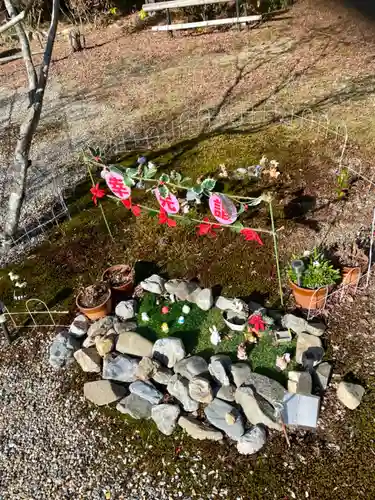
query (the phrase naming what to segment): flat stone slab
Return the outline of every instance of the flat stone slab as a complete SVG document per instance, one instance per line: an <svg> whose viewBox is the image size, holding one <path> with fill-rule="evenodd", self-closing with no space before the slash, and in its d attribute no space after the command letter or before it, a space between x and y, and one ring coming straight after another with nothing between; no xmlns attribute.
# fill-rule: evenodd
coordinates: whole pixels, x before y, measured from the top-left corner
<svg viewBox="0 0 375 500"><path fill-rule="evenodd" d="M181 416L178 421L178 424L193 438L199 440L206 440L221 441L223 438L223 434L219 431L208 426L200 422L196 419L192 417Z"/></svg>
<svg viewBox="0 0 375 500"><path fill-rule="evenodd" d="M340 382L337 391L337 396L340 402L350 409L353 410L358 407L361 402L363 396L366 390L360 385L346 382Z"/></svg>
<svg viewBox="0 0 375 500"><path fill-rule="evenodd" d="M135 332L124 332L119 335L116 345L116 350L121 353L141 357L151 357L152 355L153 343L139 334Z"/></svg>
<svg viewBox="0 0 375 500"><path fill-rule="evenodd" d="M241 387L236 390L235 396L235 400L242 408L248 421L253 424L262 424L272 429L280 431L282 430L282 425L275 415L275 409L265 400L262 402L260 398L256 398L253 390L249 387Z"/></svg>
<svg viewBox="0 0 375 500"><path fill-rule="evenodd" d="M234 407L228 403L217 398L216 398L203 410L207 418L212 425L224 431L232 439L236 440L244 434L244 426L242 417L239 411Z"/></svg>
<svg viewBox="0 0 375 500"><path fill-rule="evenodd" d="M86 382L84 385L84 395L86 399L99 406L102 406L117 401L125 396L127 392L128 392L126 388L122 386L109 381L110 380L97 380L99 381Z"/></svg>

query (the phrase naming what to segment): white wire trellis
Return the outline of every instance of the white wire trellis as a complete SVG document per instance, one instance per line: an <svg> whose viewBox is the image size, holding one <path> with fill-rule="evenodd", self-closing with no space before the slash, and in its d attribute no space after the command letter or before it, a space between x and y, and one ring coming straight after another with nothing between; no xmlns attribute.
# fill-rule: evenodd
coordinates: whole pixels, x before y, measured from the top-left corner
<svg viewBox="0 0 375 500"><path fill-rule="evenodd" d="M31 298L26 301L25 306L25 310L22 310L10 312L8 308L5 305L3 313L5 317L8 317L14 329L26 328L47 327L67 327L68 325L64 324L60 324L56 322L53 315L66 316L70 311L62 311L50 310L46 303L42 300L37 298ZM48 315L50 322L41 324L37 322L36 317L38 315ZM17 324L16 317L19 316L25 316L31 318L32 324L27 324L25 320ZM29 304L35 302L44 308L41 310L30 310Z"/></svg>

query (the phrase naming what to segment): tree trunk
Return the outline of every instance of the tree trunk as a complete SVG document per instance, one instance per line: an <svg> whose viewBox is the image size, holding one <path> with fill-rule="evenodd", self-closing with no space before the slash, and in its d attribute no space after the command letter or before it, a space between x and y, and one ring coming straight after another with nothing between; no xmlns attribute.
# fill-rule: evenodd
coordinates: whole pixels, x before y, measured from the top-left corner
<svg viewBox="0 0 375 500"><path fill-rule="evenodd" d="M45 51L37 82L32 104L29 108L26 118L20 128L20 132L15 151L14 164L12 171L11 186L11 191L9 199L4 232L5 243L9 244L12 237L17 229L20 217L21 209L25 194L26 181L29 164L29 154L34 134L39 122L42 109L44 93L47 82L53 47L58 22L59 0L53 0L53 4L51 20Z"/></svg>

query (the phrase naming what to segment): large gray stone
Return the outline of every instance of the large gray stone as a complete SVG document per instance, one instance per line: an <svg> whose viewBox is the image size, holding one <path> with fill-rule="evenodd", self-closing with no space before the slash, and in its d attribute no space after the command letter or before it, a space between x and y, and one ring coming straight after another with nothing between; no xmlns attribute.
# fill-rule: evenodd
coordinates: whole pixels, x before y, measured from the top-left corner
<svg viewBox="0 0 375 500"><path fill-rule="evenodd" d="M126 393L128 392L126 388L122 386L109 381L110 380L96 380L98 381L86 382L84 385L84 395L86 399L99 406L102 406L117 401L125 396Z"/></svg>
<svg viewBox="0 0 375 500"><path fill-rule="evenodd" d="M321 336L326 331L326 327L323 323L319 322L309 322L303 318L301 318L292 314L285 314L282 320L282 323L284 327L293 331L298 335L302 333L308 333L315 336Z"/></svg>
<svg viewBox="0 0 375 500"><path fill-rule="evenodd" d="M159 404L162 399L163 399L163 395L160 391L156 389L152 383L138 380L130 384L129 389L132 394L135 394L144 399L148 401L153 405Z"/></svg>
<svg viewBox="0 0 375 500"><path fill-rule="evenodd" d="M202 289L198 286L190 293L189 294L186 300L194 304L196 303L196 300Z"/></svg>
<svg viewBox="0 0 375 500"><path fill-rule="evenodd" d="M114 380L120 382L132 382L136 380L136 373L138 365L138 361L128 356L120 354L112 353L105 356L103 362L103 379L107 379Z"/></svg>
<svg viewBox="0 0 375 500"><path fill-rule="evenodd" d="M223 386L216 388L215 393L214 391L215 397L216 397L223 400L231 402L235 401L235 395L236 387L232 385L227 385L229 386Z"/></svg>
<svg viewBox="0 0 375 500"><path fill-rule="evenodd" d="M167 386L167 389L170 395L171 395L181 402L185 411L192 412L197 410L199 406L197 402L190 397L189 392L189 380L177 374L176 373L170 380Z"/></svg>
<svg viewBox="0 0 375 500"><path fill-rule="evenodd" d="M65 331L60 333L56 335L50 346L49 353L49 362L52 367L56 369L61 368L73 360L73 355L75 351L79 349L80 345L79 341L74 337L72 337L69 333Z"/></svg>
<svg viewBox="0 0 375 500"><path fill-rule="evenodd" d="M192 417L181 416L178 421L178 423L192 438L200 440L206 440L221 441L223 438L223 434L219 431L208 426L200 422L196 419Z"/></svg>
<svg viewBox="0 0 375 500"><path fill-rule="evenodd" d="M181 360L185 357L185 349L181 339L172 337L168 337L166 338L158 339L154 344L152 351L152 356L159 361L170 368L173 368L176 363Z"/></svg>
<svg viewBox="0 0 375 500"><path fill-rule="evenodd" d="M209 288L205 288L200 291L200 292L195 298L195 304L201 309L205 311L207 311L212 307L214 302L213 299L213 294L211 289Z"/></svg>
<svg viewBox="0 0 375 500"><path fill-rule="evenodd" d="M78 338L82 337L87 334L90 324L88 319L83 314L79 314L81 315L76 316L69 329L69 333L73 336Z"/></svg>
<svg viewBox="0 0 375 500"><path fill-rule="evenodd" d="M164 434L168 436L172 434L176 426L177 420L180 413L180 409L178 405L164 404L159 404L161 405L154 406L151 411L151 415L159 430Z"/></svg>
<svg viewBox="0 0 375 500"><path fill-rule="evenodd" d="M137 304L136 300L132 299L127 300L119 302L116 307L115 309L115 313L117 317L121 319L123 321L129 320L135 317L136 313Z"/></svg>
<svg viewBox="0 0 375 500"><path fill-rule="evenodd" d="M74 357L81 368L84 372L91 373L101 373L101 358L97 351L94 347L90 347L85 349L85 348L77 350L74 354Z"/></svg>
<svg viewBox="0 0 375 500"><path fill-rule="evenodd" d="M185 301L188 300L188 296L198 288L198 286L196 283L178 279L174 279L166 282L165 284L165 288L168 293L175 295L177 299Z"/></svg>
<svg viewBox="0 0 375 500"><path fill-rule="evenodd" d="M252 372L248 377L246 385L247 385L255 389L256 392L263 398L267 400L270 404L274 406L278 404L282 404L284 397L287 392L285 388L281 384L275 380L264 375Z"/></svg>
<svg viewBox="0 0 375 500"><path fill-rule="evenodd" d="M312 388L312 379L310 373L306 371L302 372L294 371L290 371L288 374L288 391L291 393L307 394L311 394Z"/></svg>
<svg viewBox="0 0 375 500"><path fill-rule="evenodd" d="M196 401L203 403L210 403L213 398L213 392L211 386L209 382L206 378L200 377L194 377L189 383L189 393L190 397Z"/></svg>
<svg viewBox="0 0 375 500"><path fill-rule="evenodd" d="M116 407L117 410L124 414L128 414L135 419L147 419L151 418L151 413L153 406L150 402L142 398L135 394L131 394L126 397L122 399L118 403Z"/></svg>
<svg viewBox="0 0 375 500"><path fill-rule="evenodd" d="M218 355L211 356L209 366L209 371L214 380L220 384L226 386L230 386L230 380L228 374L231 372L232 362L230 357L225 355L220 354Z"/></svg>
<svg viewBox="0 0 375 500"><path fill-rule="evenodd" d="M191 356L181 360L174 365L174 371L189 380L191 380L195 377L208 372L208 365L206 361L202 357L198 356Z"/></svg>
<svg viewBox="0 0 375 500"><path fill-rule="evenodd" d="M305 333L301 333L297 335L296 354L296 359L297 363L302 364L302 359L304 353L309 351L310 349L315 347L322 348L322 343L319 337Z"/></svg>
<svg viewBox="0 0 375 500"><path fill-rule="evenodd" d="M89 337L104 336L112 327L113 329L113 320L112 316L106 316L94 322L89 328L87 333Z"/></svg>
<svg viewBox="0 0 375 500"><path fill-rule="evenodd" d="M120 319L116 317L113 322L113 327L117 335L118 334L119 335L126 332L132 331L136 331L137 327L137 324L135 320L129 320L124 322L119 320Z"/></svg>
<svg viewBox="0 0 375 500"><path fill-rule="evenodd" d="M316 371L321 389L326 390L328 386L330 379L332 370L332 366L330 363L326 362L322 362L316 367Z"/></svg>
<svg viewBox="0 0 375 500"><path fill-rule="evenodd" d="M242 385L247 385L252 372L250 366L246 363L242 362L240 363L232 364L231 371L234 382L237 387L239 387Z"/></svg>
<svg viewBox="0 0 375 500"><path fill-rule="evenodd" d="M161 363L156 360L149 357L143 357L139 362L136 373L137 378L141 380L147 380L153 377L157 370L161 368Z"/></svg>
<svg viewBox="0 0 375 500"><path fill-rule="evenodd" d="M267 435L265 430L263 426L256 425L242 436L239 439L237 443L237 449L240 454L251 455L256 453L262 449L266 443Z"/></svg>
<svg viewBox="0 0 375 500"><path fill-rule="evenodd" d="M241 414L237 409L226 402L216 398L203 410L209 422L214 426L224 431L231 439L238 440L244 433L244 426Z"/></svg>
<svg viewBox="0 0 375 500"><path fill-rule="evenodd" d="M363 396L366 390L360 385L346 382L340 382L337 391L337 396L341 403L345 405L349 409L353 410L358 407L361 402Z"/></svg>
<svg viewBox="0 0 375 500"><path fill-rule="evenodd" d="M162 366L156 370L152 377L153 381L154 381L159 384L164 385L168 385L169 382L174 374L171 370L164 366Z"/></svg>
<svg viewBox="0 0 375 500"><path fill-rule="evenodd" d="M152 355L153 344L147 339L135 332L124 332L119 335L116 344L116 350L121 353L141 357L151 357Z"/></svg>
<svg viewBox="0 0 375 500"><path fill-rule="evenodd" d="M143 290L156 294L160 295L165 293L165 281L163 278L156 274L155 274L140 283Z"/></svg>
<svg viewBox="0 0 375 500"><path fill-rule="evenodd" d="M235 400L242 408L249 422L255 425L258 424L263 424L270 428L281 431L282 427L279 418L275 412L275 409L265 400L264 400L259 396L256 398L253 390L249 387L239 387L236 391L235 396Z"/></svg>

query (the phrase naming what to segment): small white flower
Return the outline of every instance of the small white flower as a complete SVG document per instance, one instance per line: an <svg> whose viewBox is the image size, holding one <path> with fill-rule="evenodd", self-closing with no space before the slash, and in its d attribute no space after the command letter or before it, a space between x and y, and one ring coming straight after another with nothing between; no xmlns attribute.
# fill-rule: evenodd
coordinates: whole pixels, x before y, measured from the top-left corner
<svg viewBox="0 0 375 500"><path fill-rule="evenodd" d="M308 250L307 250L303 252L303 257L306 258L310 256L311 254L312 253Z"/></svg>
<svg viewBox="0 0 375 500"><path fill-rule="evenodd" d="M314 261L313 262L313 266L315 267L319 267L320 266L320 262L316 260Z"/></svg>
<svg viewBox="0 0 375 500"><path fill-rule="evenodd" d="M275 160L272 160L269 162L271 167L273 167L277 169L277 168L279 164L280 163Z"/></svg>
<svg viewBox="0 0 375 500"><path fill-rule="evenodd" d="M105 166L104 165L103 169L102 169L100 174L101 178L105 179L106 175L109 173L109 169Z"/></svg>
<svg viewBox="0 0 375 500"><path fill-rule="evenodd" d="M15 284L15 287L20 288L25 288L27 286L27 282L23 282L21 283L17 281Z"/></svg>
<svg viewBox="0 0 375 500"><path fill-rule="evenodd" d="M267 157L264 155L263 155L259 162L259 164L262 168L263 167L266 165L267 161Z"/></svg>
<svg viewBox="0 0 375 500"><path fill-rule="evenodd" d="M211 334L210 339L211 343L216 346L221 342L221 337L219 332L218 331L216 326L214 325L211 327L209 327L209 330Z"/></svg>
<svg viewBox="0 0 375 500"><path fill-rule="evenodd" d="M185 205L182 207L183 211L184 215L185 214L189 213L190 209L189 205L187 205L189 204Z"/></svg>

